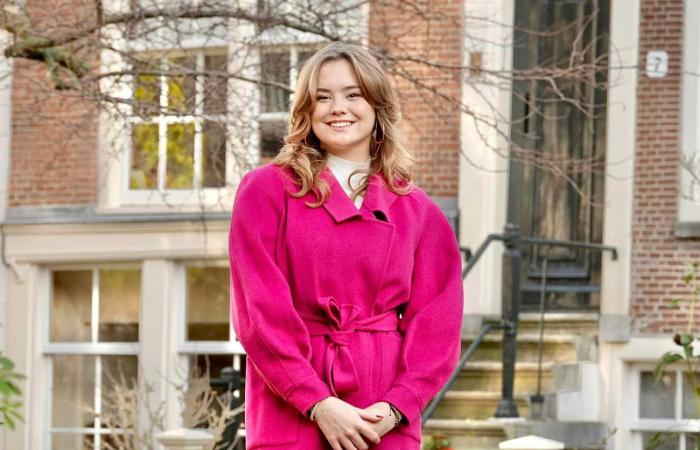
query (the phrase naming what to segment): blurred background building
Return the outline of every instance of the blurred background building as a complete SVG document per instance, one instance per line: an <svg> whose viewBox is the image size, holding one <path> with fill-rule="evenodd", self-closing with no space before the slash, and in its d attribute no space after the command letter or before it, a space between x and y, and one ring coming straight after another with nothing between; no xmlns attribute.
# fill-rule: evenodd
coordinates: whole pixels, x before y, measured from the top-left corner
<svg viewBox="0 0 700 450"><path fill-rule="evenodd" d="M455 449L494 449L505 437L533 433L567 442L569 448L641 450L656 432L674 431L660 448L688 450L696 446L695 396L681 366L670 366L658 384L651 374L662 353L676 348L670 336L687 328L692 290L682 279L690 264L700 261L700 209L697 166L700 45L700 2L689 0L527 0L391 2L250 3L258 18L224 17L224 27L208 17L186 29L151 23L143 14L112 28L103 18L151 10L137 2L106 2L97 13L93 2L29 0L18 5L29 24L6 28L0 92L0 214L2 225L0 280L0 348L27 377L22 398L25 422L2 436L7 450L107 448L110 430L99 420L110 404L106 393L120 376L156 387L141 401L142 412L162 405L164 429L181 426L178 391L171 381L182 380L193 367L210 367L213 378L229 365L245 373L245 356L229 324L228 219L240 174L273 158L284 136L291 90L303 61L330 38L340 37L368 45L383 56L400 92L407 139L419 160L416 179L450 217L461 244L474 252L487 237L513 223L523 236L556 240L556 244L522 243L519 292L513 293L502 244L490 244L465 279L464 345L474 342L482 325L498 322L511 297L520 305L514 404L522 418L532 416L532 393L543 392L545 420L507 421L493 419L501 397L502 335L494 330L486 337L425 425L425 435L448 434ZM33 34L66 38L41 48L71 51L93 67L80 83L72 84L70 66L16 47ZM100 45L91 33L78 40L67 39L94 22L114 46ZM571 242L605 244L617 252L584 250ZM539 333L541 300L545 306L543 339ZM123 77L92 76L123 71Z"/></svg>

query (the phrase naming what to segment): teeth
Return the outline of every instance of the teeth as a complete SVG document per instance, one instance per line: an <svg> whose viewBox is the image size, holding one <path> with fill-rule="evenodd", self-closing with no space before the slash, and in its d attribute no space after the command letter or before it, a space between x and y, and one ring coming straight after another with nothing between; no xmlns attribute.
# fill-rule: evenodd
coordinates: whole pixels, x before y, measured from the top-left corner
<svg viewBox="0 0 700 450"><path fill-rule="evenodd" d="M331 127L338 128L347 127L351 125L351 122L337 122L329 124Z"/></svg>

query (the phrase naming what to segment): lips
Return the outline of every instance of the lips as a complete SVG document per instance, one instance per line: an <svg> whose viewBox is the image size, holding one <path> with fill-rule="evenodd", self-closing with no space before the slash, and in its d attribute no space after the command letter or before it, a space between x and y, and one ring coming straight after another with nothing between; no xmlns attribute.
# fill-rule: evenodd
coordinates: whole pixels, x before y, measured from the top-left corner
<svg viewBox="0 0 700 450"><path fill-rule="evenodd" d="M327 125L334 129L343 129L347 128L353 124L355 122L351 121L334 121L326 123Z"/></svg>

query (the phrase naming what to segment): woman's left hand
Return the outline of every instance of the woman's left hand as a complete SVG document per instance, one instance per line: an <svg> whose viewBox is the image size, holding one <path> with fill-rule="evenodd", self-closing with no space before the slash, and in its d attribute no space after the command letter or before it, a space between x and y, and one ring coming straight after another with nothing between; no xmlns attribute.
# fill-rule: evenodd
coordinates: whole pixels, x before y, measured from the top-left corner
<svg viewBox="0 0 700 450"><path fill-rule="evenodd" d="M364 410L376 415L384 416L379 422L373 423L369 423L369 425L381 438L395 427L394 422L394 416L390 414L390 405L386 402L378 402L368 407Z"/></svg>

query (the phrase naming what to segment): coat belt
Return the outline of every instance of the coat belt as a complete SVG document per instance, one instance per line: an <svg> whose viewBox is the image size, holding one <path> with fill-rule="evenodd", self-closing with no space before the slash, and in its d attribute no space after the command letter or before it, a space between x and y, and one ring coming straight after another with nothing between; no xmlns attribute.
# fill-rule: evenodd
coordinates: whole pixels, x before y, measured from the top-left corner
<svg viewBox="0 0 700 450"><path fill-rule="evenodd" d="M334 297L324 297L318 300L325 317L308 316L304 315L303 317L311 336L326 336L329 342L326 350L324 366L324 377L333 395L337 396L357 390L359 386L357 372L352 356L348 348L351 336L358 332L382 332L397 331L399 324L399 319L396 311L392 310L382 314L357 320L361 309L356 305L350 304L340 305Z"/></svg>

